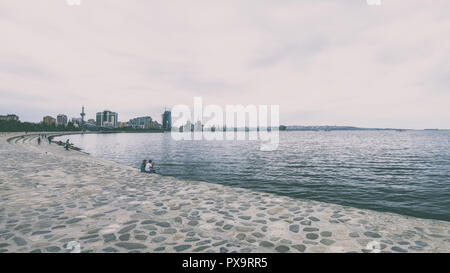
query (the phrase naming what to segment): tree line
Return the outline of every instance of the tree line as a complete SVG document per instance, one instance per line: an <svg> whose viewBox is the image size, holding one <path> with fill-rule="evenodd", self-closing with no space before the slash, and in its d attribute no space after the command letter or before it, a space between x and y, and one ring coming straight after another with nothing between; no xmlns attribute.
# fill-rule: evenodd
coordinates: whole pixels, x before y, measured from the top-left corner
<svg viewBox="0 0 450 273"><path fill-rule="evenodd" d="M113 132L124 132L122 131L131 132L162 132L165 130L156 128L146 129L136 129L131 127L117 128L99 128L95 126L90 125L86 125L82 127L78 127L74 126L74 123L70 122L65 126L47 125L43 123L34 123L28 122L12 121L0 120L0 132L42 132L75 131L79 131L86 130L90 131Z"/></svg>
<svg viewBox="0 0 450 273"><path fill-rule="evenodd" d="M0 120L0 132L30 132L53 131L80 131L83 129L75 127L73 123L69 122L67 126L47 125L43 123L34 123L28 122L12 121Z"/></svg>

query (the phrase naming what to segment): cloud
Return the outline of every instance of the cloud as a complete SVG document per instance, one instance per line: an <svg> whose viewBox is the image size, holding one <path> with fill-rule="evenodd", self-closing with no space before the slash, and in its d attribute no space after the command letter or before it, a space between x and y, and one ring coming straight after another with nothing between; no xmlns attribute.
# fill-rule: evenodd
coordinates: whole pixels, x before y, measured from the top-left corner
<svg viewBox="0 0 450 273"><path fill-rule="evenodd" d="M191 104L194 96L202 96L206 104L279 104L282 124L340 124L371 127L401 127L412 128L447 127L450 114L448 110L450 59L450 21L450 1L383 1L381 6L368 6L365 0L344 1L150 1L86 0L79 6L68 6L65 1L46 0L40 1L5 0L0 3L0 30L4 38L0 46L0 112L15 112L23 119L37 121L47 114L56 115L60 113L77 116L82 105L87 105L88 118L93 118L96 112L105 109L117 111L121 120L149 114L158 119L163 109L180 103Z"/></svg>

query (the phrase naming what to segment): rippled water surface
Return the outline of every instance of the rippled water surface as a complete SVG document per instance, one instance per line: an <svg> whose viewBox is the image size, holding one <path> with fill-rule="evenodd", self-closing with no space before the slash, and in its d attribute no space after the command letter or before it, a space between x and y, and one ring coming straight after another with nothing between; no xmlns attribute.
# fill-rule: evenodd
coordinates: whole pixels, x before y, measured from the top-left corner
<svg viewBox="0 0 450 273"><path fill-rule="evenodd" d="M431 218L450 221L450 131L348 131L314 132L291 131L280 133L280 142L279 149L275 151L259 151L260 144L256 141L174 141L169 133L149 133L91 134L60 137L59 141L69 138L72 143L93 155L138 168L142 159L151 159L156 162L157 172L163 175L240 187L294 197L357 207L397 213L424 218Z"/></svg>

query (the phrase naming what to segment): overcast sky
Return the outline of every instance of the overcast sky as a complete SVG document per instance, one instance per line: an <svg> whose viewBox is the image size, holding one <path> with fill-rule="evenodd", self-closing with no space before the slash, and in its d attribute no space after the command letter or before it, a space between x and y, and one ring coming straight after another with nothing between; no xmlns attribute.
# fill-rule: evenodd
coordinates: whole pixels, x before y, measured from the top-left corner
<svg viewBox="0 0 450 273"><path fill-rule="evenodd" d="M237 0L171 1L127 0L82 0L81 6L69 6L65 0L0 0L0 114L15 113L24 121L40 121L44 115L68 114L69 118L78 116L82 105L86 106L87 118L95 118L96 112L106 109L118 112L120 122L137 116L150 115L160 121L163 110L177 104L192 105L194 96L201 96L205 104L279 104L281 124L316 125L351 125L367 127L426 128L450 128L450 0L382 0L381 6L369 6L365 0L282 0Z"/></svg>

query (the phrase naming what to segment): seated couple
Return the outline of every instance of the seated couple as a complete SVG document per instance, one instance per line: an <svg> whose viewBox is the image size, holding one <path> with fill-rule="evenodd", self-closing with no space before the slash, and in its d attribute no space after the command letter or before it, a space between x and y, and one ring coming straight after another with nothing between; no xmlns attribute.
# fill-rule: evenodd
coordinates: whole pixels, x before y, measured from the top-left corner
<svg viewBox="0 0 450 273"><path fill-rule="evenodd" d="M151 161L153 160L148 160L148 163L147 160L143 160L142 164L141 165L141 172L152 173L154 173L155 172L154 167L154 162Z"/></svg>

